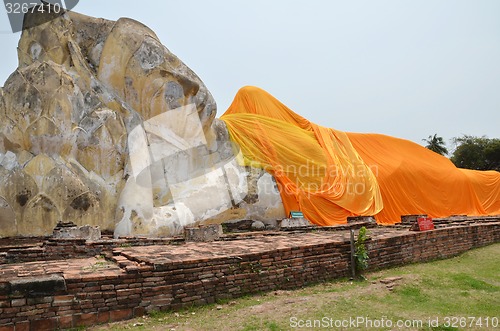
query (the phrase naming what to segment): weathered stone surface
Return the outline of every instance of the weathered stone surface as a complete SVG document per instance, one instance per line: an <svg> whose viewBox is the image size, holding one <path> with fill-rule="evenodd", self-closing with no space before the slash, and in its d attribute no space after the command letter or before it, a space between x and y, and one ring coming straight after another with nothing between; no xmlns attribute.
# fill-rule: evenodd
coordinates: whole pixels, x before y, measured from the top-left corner
<svg viewBox="0 0 500 331"><path fill-rule="evenodd" d="M197 227L186 227L184 230L184 237L186 241L203 242L210 242L218 239L223 233L222 226L219 224L211 224L209 225L205 225Z"/></svg>
<svg viewBox="0 0 500 331"><path fill-rule="evenodd" d="M251 229L256 230L264 230L265 228L265 224L263 222L259 221L254 221L251 226Z"/></svg>
<svg viewBox="0 0 500 331"><path fill-rule="evenodd" d="M98 226L93 227L88 225L83 226L61 227L56 227L53 232L53 237L58 239L71 238L84 239L92 241L98 241L101 237L101 232Z"/></svg>
<svg viewBox="0 0 500 331"><path fill-rule="evenodd" d="M367 223L365 222L376 224L376 221L374 217L372 216L353 216L351 217L347 217L347 223L362 223L360 222Z"/></svg>
<svg viewBox="0 0 500 331"><path fill-rule="evenodd" d="M160 42L154 32L139 22L126 18L113 21L89 17L68 11L59 18L23 31L18 48L19 66L0 91L0 236L50 235L57 222L74 222L78 227L86 224L114 231L116 236L165 236L182 233L183 227L194 224L219 223L227 220L251 218L265 222L283 217L284 211L274 178L263 171L240 166L224 122L215 120L216 103L200 78ZM27 14L26 25L38 20L37 14Z"/></svg>
<svg viewBox="0 0 500 331"><path fill-rule="evenodd" d="M15 213L13 209L10 205L4 198L0 197L0 232L5 236L14 236L17 234L16 223L16 217Z"/></svg>
<svg viewBox="0 0 500 331"><path fill-rule="evenodd" d="M296 228L307 227L312 226L314 225L307 220L308 219L302 218L284 218L286 219L282 219L279 223L279 228L284 230Z"/></svg>
<svg viewBox="0 0 500 331"><path fill-rule="evenodd" d="M402 215L401 218L401 223L404 224L408 225L412 225L417 223L417 219L421 217L427 217L427 215L426 214L422 214L420 215Z"/></svg>
<svg viewBox="0 0 500 331"><path fill-rule="evenodd" d="M53 294L62 291L66 291L66 283L64 278L59 275L53 274L51 275L47 275L35 277L27 277L13 280L9 282L9 289L8 294L23 294L28 297L45 296Z"/></svg>

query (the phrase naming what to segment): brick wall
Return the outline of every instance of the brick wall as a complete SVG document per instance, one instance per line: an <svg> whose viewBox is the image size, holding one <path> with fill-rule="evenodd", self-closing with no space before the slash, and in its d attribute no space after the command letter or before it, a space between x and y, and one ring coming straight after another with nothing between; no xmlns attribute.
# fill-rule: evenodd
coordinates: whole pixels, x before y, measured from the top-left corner
<svg viewBox="0 0 500 331"><path fill-rule="evenodd" d="M369 263L371 269L384 268L418 262L421 262L451 257L457 255L473 248L479 247L500 241L500 223L493 223L489 224L480 224L465 226L452 227L423 232L408 232L397 235L366 242L370 258Z"/></svg>
<svg viewBox="0 0 500 331"><path fill-rule="evenodd" d="M146 238L131 238L103 240L92 242L88 242L84 239L75 239L69 238L59 239L49 238L31 247L10 248L4 252L0 252L0 264L39 261L43 260L46 261L76 258L90 257L107 253L111 253L113 249L121 247L157 245L163 245L175 243L180 239L168 238L163 239L161 238L154 239Z"/></svg>
<svg viewBox="0 0 500 331"><path fill-rule="evenodd" d="M115 251L116 268L97 273L52 275L27 279L0 280L0 331L27 330L47 330L73 327L126 319L136 316L141 316L148 311L155 310L177 309L192 305L212 303L219 299L237 297L247 294L278 289L294 289L305 285L348 276L350 272L350 246L348 241L326 240L322 242L302 243L295 247L273 249L257 252L237 252L238 256L228 256L186 261L150 264L138 263L121 254L120 250ZM366 243L369 250L371 268L381 268L453 256L473 248L500 241L500 222L485 224L447 228L426 232L401 232L389 236L375 235Z"/></svg>

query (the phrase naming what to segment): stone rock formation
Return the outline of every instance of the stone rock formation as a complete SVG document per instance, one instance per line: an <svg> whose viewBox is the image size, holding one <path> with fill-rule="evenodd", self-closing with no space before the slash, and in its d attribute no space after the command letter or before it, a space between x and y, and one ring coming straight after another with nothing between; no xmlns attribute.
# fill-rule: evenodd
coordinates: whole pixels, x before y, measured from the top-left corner
<svg viewBox="0 0 500 331"><path fill-rule="evenodd" d="M224 123L216 119L216 102L199 77L165 47L147 26L126 17L115 21L88 17L71 11L51 21L37 26L38 14L26 14L25 23L32 27L23 31L18 48L19 66L0 89L0 237L50 235L58 222L72 222L77 225L99 226L104 231L114 231L115 235L164 236L181 233L184 226L200 223L219 223L227 220L251 218L264 221L273 220L284 216L283 206L272 176L263 171L238 165L236 148L231 144Z"/></svg>

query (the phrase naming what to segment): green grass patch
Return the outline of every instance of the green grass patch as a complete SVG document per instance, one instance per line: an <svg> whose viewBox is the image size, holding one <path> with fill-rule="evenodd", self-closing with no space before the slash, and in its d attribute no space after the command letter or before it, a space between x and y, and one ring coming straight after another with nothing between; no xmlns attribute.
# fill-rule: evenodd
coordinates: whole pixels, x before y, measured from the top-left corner
<svg viewBox="0 0 500 331"><path fill-rule="evenodd" d="M468 274L458 273L459 274L454 274L450 277L456 284L457 288L466 289L479 290L491 292L497 292L500 288L499 286L496 286L479 279L477 279Z"/></svg>

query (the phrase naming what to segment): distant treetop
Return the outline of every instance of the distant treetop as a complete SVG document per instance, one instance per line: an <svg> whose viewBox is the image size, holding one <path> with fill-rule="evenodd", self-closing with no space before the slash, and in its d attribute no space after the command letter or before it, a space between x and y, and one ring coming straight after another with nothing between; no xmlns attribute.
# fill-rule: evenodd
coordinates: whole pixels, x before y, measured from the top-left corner
<svg viewBox="0 0 500 331"><path fill-rule="evenodd" d="M430 135L427 139L423 139L427 144L425 147L428 149L433 151L439 154L444 156L448 154L448 150L444 141L442 137L438 137L435 133L434 136Z"/></svg>
<svg viewBox="0 0 500 331"><path fill-rule="evenodd" d="M478 170L493 170L500 171L500 139L496 138L490 139L485 136L481 137L477 137L466 135L461 136L463 137L454 138L453 141L457 146L451 158L451 160L457 167Z"/></svg>

